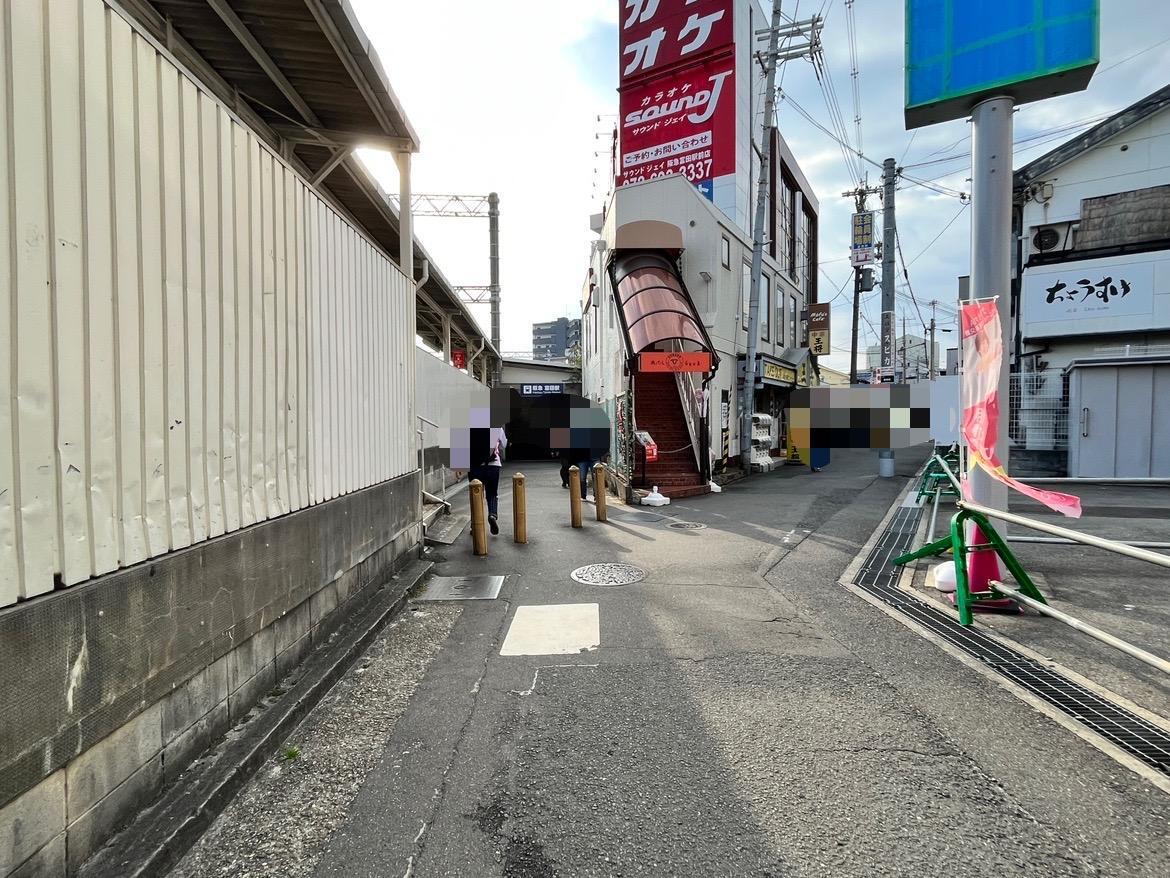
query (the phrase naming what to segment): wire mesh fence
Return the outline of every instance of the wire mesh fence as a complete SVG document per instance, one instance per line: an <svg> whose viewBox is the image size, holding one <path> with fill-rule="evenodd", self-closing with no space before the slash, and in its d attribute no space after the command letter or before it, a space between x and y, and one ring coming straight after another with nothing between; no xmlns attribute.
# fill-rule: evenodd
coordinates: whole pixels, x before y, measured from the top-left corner
<svg viewBox="0 0 1170 878"><path fill-rule="evenodd" d="M1068 449L1068 421L1069 409L1067 381L1059 373L1037 372L1025 372L1010 375L1010 435L1014 447L1032 451L1063 451Z"/></svg>

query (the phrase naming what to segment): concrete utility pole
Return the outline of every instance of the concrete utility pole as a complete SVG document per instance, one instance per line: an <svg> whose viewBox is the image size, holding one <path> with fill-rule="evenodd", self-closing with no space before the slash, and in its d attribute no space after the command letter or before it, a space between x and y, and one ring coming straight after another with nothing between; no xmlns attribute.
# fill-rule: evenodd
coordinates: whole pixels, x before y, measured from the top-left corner
<svg viewBox="0 0 1170 878"><path fill-rule="evenodd" d="M886 370L894 368L895 300L895 267L894 263L896 243L895 192L896 171L894 158L887 158L883 164L883 229L881 351L883 378ZM887 449L879 451L879 477L894 477L894 451Z"/></svg>
<svg viewBox="0 0 1170 878"><path fill-rule="evenodd" d="M1013 99L1005 96L988 99L976 105L972 113L972 201L973 205L970 294L972 300L998 296L997 305L1001 326L1004 361L1000 369L999 388L1000 414L996 447L1003 462L1007 465L1009 453L1009 372L1007 365L1010 325L1010 282L1012 177ZM970 473L972 499L975 503L1007 511L1007 487L994 480L978 467Z"/></svg>
<svg viewBox="0 0 1170 878"><path fill-rule="evenodd" d="M500 352L500 294L499 271L499 196L495 191L488 194L489 242L490 331L492 344L496 351ZM500 384L500 359L495 359L493 367L492 386Z"/></svg>
<svg viewBox="0 0 1170 878"><path fill-rule="evenodd" d="M937 304L936 300L931 302L932 315L929 327L929 348L927 353L928 365L928 380L934 381L936 375L936 357L935 348L936 320L935 309Z"/></svg>
<svg viewBox="0 0 1170 878"><path fill-rule="evenodd" d="M751 472L752 419L754 412L754 397L759 327L759 292L762 269L762 255L765 231L765 209L770 168L771 148L765 143L762 153L753 231L753 246L751 266L750 297L747 348L743 384L740 401L740 448L741 464L746 472ZM765 60L766 78L763 124L765 134L770 130L774 112L778 41L781 22L781 0L773 0L767 55Z"/></svg>

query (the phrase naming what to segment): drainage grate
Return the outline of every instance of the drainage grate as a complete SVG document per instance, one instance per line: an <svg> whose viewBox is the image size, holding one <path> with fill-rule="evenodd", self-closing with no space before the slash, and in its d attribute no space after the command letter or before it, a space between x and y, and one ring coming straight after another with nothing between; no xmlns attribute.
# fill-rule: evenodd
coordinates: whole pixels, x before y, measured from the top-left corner
<svg viewBox="0 0 1170 878"><path fill-rule="evenodd" d="M496 600L506 577L497 575L479 575L481 576L460 577L430 576L423 589L413 600L417 601L489 600Z"/></svg>
<svg viewBox="0 0 1170 878"><path fill-rule="evenodd" d="M683 530L693 530L704 529L708 526L704 524L696 522L680 521L676 521L667 525L668 528Z"/></svg>
<svg viewBox="0 0 1170 878"><path fill-rule="evenodd" d="M584 566L571 572L571 579L582 584L608 586L624 586L642 581L645 577L645 571L632 565L608 562Z"/></svg>
<svg viewBox="0 0 1170 878"><path fill-rule="evenodd" d="M1170 735L1164 730L1031 659L1001 644L977 629L963 627L953 618L898 588L896 583L901 571L889 562L909 550L918 525L921 509L904 507L899 509L865 561L854 583L926 628L1083 724L1142 762L1170 776Z"/></svg>

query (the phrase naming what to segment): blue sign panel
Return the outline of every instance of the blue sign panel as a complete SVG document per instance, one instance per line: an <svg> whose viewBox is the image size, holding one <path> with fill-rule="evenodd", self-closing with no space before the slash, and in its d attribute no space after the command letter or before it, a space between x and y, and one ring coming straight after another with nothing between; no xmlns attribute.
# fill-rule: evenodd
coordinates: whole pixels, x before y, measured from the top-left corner
<svg viewBox="0 0 1170 878"><path fill-rule="evenodd" d="M965 116L979 100L1005 94L1020 103L1080 90L1086 86L1099 60L1099 0L906 0L906 125L909 129Z"/></svg>

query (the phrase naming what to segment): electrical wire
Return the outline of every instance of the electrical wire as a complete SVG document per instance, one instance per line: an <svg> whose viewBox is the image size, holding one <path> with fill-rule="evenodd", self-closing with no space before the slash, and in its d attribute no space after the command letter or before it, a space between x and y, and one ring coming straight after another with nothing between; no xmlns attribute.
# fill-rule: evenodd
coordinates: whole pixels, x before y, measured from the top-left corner
<svg viewBox="0 0 1170 878"><path fill-rule="evenodd" d="M1128 56L1118 61L1103 69L1096 71L1098 76L1115 68L1160 46L1170 42L1170 36L1152 45Z"/></svg>
<svg viewBox="0 0 1170 878"><path fill-rule="evenodd" d="M951 219L931 241L912 259L905 265L906 269L929 250L932 245L942 236L969 206L970 202L964 202L956 213Z"/></svg>
<svg viewBox="0 0 1170 878"><path fill-rule="evenodd" d="M902 271L906 287L909 292L921 325L925 328L926 324L915 296L911 285L905 260L900 240L900 236L895 228L895 239L897 255L902 266Z"/></svg>

